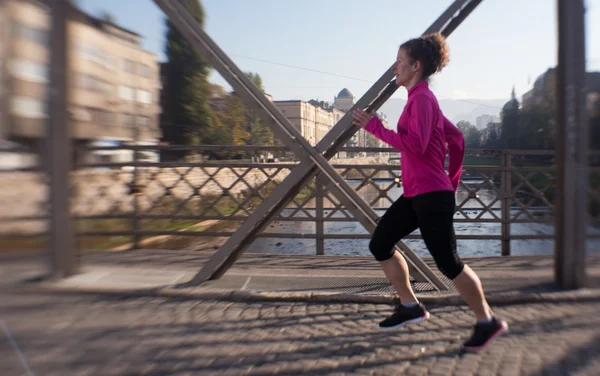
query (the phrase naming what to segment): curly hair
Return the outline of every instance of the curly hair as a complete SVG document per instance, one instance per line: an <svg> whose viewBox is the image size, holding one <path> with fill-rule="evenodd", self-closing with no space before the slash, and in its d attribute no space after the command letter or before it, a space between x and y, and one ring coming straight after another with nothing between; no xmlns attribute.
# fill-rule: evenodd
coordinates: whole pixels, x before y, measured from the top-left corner
<svg viewBox="0 0 600 376"><path fill-rule="evenodd" d="M441 71L446 66L449 61L449 49L444 37L439 33L433 33L418 38L412 39L402 44L400 47L404 49L413 61L420 61L423 67L423 79L427 79L432 75Z"/></svg>

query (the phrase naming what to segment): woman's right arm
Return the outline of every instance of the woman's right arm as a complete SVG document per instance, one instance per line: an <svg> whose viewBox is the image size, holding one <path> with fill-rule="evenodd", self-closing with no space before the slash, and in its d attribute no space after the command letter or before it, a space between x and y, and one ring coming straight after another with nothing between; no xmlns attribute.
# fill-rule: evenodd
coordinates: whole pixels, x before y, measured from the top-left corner
<svg viewBox="0 0 600 376"><path fill-rule="evenodd" d="M428 146L432 131L433 120L433 108L431 100L423 95L417 95L409 106L412 106L407 126L407 131L396 132L385 128L379 119L374 117L366 124L365 129L379 139L389 144L389 145L402 152L407 151L420 156L424 154Z"/></svg>
<svg viewBox="0 0 600 376"><path fill-rule="evenodd" d="M464 137L461 131L444 116L444 131L449 152L449 175L455 191L457 190L462 172L463 162L465 147Z"/></svg>

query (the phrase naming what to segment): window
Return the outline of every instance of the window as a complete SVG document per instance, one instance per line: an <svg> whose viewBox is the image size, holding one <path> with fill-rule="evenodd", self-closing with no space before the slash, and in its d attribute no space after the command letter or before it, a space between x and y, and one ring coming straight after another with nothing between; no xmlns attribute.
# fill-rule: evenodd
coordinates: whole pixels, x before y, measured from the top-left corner
<svg viewBox="0 0 600 376"><path fill-rule="evenodd" d="M112 57L108 54L106 54L94 46L80 41L77 46L78 49L81 55L85 57L90 60L95 61L104 65L112 67L114 63Z"/></svg>
<svg viewBox="0 0 600 376"><path fill-rule="evenodd" d="M124 86L120 86L119 91L119 96L120 98L125 100L132 101L134 100L134 89L130 87Z"/></svg>
<svg viewBox="0 0 600 376"><path fill-rule="evenodd" d="M145 128L149 128L150 126L150 118L145 116L137 116L137 123L140 127Z"/></svg>
<svg viewBox="0 0 600 376"><path fill-rule="evenodd" d="M150 92L143 90L137 90L137 100L139 103L150 104L152 103L152 95Z"/></svg>
<svg viewBox="0 0 600 376"><path fill-rule="evenodd" d="M89 75L83 74L80 77L80 84L81 88L89 90L93 90L95 81L93 77Z"/></svg>
<svg viewBox="0 0 600 376"><path fill-rule="evenodd" d="M107 94L112 94L114 95L115 90L115 86L112 84L102 81L101 82L101 87L103 92Z"/></svg>
<svg viewBox="0 0 600 376"><path fill-rule="evenodd" d="M80 87L86 90L94 91L109 94L114 92L114 85L111 84L93 76L85 74L81 74L79 77Z"/></svg>
<svg viewBox="0 0 600 376"><path fill-rule="evenodd" d="M114 113L107 111L99 109L95 110L95 114L94 120L100 123L109 125L113 125L114 123Z"/></svg>
<svg viewBox="0 0 600 376"><path fill-rule="evenodd" d="M13 35L15 39L21 39L30 41L45 46L49 46L49 33L46 31L41 29L37 29L23 24L19 22L15 22L13 29Z"/></svg>
<svg viewBox="0 0 600 376"><path fill-rule="evenodd" d="M13 59L9 65L9 69L13 76L20 79L27 81L39 83L49 83L49 76L48 67L45 65L31 61L23 59Z"/></svg>
<svg viewBox="0 0 600 376"><path fill-rule="evenodd" d="M20 116L25 118L38 119L42 119L47 118L47 107L45 101L40 100L35 98L17 96L12 99L11 104L11 112L15 115Z"/></svg>
<svg viewBox="0 0 600 376"><path fill-rule="evenodd" d="M123 114L122 117L122 123L127 126L133 126L135 117L133 115L129 114Z"/></svg>
<svg viewBox="0 0 600 376"><path fill-rule="evenodd" d="M139 64L139 68L138 71L140 76L145 77L150 77L150 67L144 64Z"/></svg>
<svg viewBox="0 0 600 376"><path fill-rule="evenodd" d="M123 70L126 72L131 73L135 73L135 64L133 61L126 59L124 60L123 61Z"/></svg>

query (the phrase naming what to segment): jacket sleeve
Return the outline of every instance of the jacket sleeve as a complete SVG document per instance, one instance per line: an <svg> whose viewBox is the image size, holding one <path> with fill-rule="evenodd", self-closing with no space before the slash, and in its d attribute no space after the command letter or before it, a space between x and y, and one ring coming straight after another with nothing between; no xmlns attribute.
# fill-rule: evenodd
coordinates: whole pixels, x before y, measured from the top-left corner
<svg viewBox="0 0 600 376"><path fill-rule="evenodd" d="M449 175L455 192L458 188L463 167L463 161L465 150L465 146L464 137L461 131L444 116L444 132L449 152Z"/></svg>
<svg viewBox="0 0 600 376"><path fill-rule="evenodd" d="M370 120L365 127L366 130L380 140L385 142L396 149L402 152L410 152L420 156L423 155L427 147L431 136L433 124L433 105L430 99L423 95L417 95L411 103L411 115L408 121L408 130L398 132L385 128L379 118L375 117Z"/></svg>

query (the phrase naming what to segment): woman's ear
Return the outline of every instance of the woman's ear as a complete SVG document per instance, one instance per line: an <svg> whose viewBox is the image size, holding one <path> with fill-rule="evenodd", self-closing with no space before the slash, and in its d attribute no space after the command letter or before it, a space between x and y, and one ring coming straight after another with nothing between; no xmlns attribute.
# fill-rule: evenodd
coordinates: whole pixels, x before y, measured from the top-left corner
<svg viewBox="0 0 600 376"><path fill-rule="evenodd" d="M413 71L416 72L420 69L421 65L420 61L416 61L413 65Z"/></svg>

